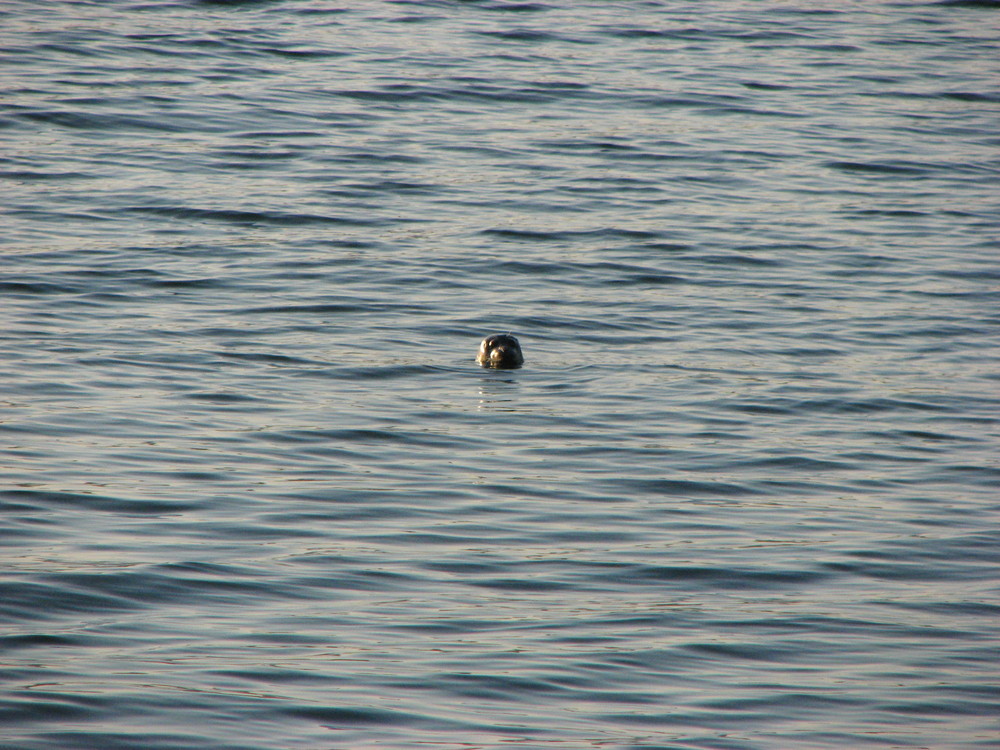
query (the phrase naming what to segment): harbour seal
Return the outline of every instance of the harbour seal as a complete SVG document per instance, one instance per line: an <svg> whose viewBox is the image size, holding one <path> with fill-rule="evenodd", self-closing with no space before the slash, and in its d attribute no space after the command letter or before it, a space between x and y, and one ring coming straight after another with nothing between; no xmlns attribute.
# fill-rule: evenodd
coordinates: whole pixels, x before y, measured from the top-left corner
<svg viewBox="0 0 1000 750"><path fill-rule="evenodd" d="M476 360L483 367L502 369L513 369L521 367L524 360L518 340L510 334L495 334L486 337L481 343Z"/></svg>

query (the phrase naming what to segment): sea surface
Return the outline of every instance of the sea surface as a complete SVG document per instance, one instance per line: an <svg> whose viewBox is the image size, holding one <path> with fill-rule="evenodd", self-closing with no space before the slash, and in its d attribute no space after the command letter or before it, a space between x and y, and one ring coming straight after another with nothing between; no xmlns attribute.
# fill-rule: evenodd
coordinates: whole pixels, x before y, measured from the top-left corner
<svg viewBox="0 0 1000 750"><path fill-rule="evenodd" d="M1000 3L992 1L327 1L5 0L0 7L0 742L4 750L675 749L998 748L1000 736ZM527 363L519 370L484 370L473 361L481 337L501 331L519 336Z"/></svg>

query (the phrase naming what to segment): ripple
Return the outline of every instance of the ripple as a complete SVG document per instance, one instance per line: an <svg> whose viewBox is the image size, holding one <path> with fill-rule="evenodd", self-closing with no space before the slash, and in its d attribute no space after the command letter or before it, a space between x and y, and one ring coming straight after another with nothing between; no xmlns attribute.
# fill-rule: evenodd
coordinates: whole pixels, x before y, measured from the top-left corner
<svg viewBox="0 0 1000 750"><path fill-rule="evenodd" d="M275 211L216 210L185 207L155 206L132 206L123 210L132 213L176 219L214 221L233 224L257 224L281 226L334 225L366 226L376 223L369 220L339 216L279 212Z"/></svg>
<svg viewBox="0 0 1000 750"><path fill-rule="evenodd" d="M5 673L0 708L9 747L233 750L336 747L902 747L989 746L995 735L988 697L995 693L997 414L996 382L995 85L982 62L999 56L981 1L825 9L651 3L577 8L542 2L319 4L259 2L10 5L0 11L13 81L0 110L0 176L12 197L4 217L0 498ZM513 329L531 353L518 372L484 371L471 358L482 335Z"/></svg>

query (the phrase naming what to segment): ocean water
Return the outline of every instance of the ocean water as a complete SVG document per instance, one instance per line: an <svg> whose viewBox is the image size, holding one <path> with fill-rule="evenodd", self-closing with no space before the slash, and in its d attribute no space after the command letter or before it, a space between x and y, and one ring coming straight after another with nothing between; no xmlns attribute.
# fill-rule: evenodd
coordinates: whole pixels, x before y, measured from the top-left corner
<svg viewBox="0 0 1000 750"><path fill-rule="evenodd" d="M726 748L996 748L1000 742L1000 6L995 2L622 1L222 2L8 0L0 6L0 647L0 748L94 750ZM473 358L483 335L510 331L520 338L527 363L516 371L482 370Z"/></svg>

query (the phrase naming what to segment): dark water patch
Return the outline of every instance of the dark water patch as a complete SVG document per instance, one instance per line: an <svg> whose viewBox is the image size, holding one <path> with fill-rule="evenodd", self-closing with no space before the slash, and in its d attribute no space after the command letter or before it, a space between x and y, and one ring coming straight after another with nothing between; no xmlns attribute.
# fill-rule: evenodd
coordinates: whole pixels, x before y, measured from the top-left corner
<svg viewBox="0 0 1000 750"><path fill-rule="evenodd" d="M209 567L195 568L178 565L127 570L118 572L82 573L65 573L48 575L45 583L99 598L104 597L118 601L123 600L139 605L147 605L160 602L183 603L187 607L198 607L209 601L216 605L239 605L250 601L282 596L286 591L269 580L234 570L224 572L220 569L213 571Z"/></svg>
<svg viewBox="0 0 1000 750"><path fill-rule="evenodd" d="M63 398L67 399L88 397L93 394L92 387L106 387L109 383L94 383L93 385L81 386L60 382L36 382L19 386L19 391L24 395ZM52 423L44 423L22 422L21 424L6 424L3 428L10 431L19 431L27 433L44 433L52 430ZM87 430L89 426L74 419L71 425L69 420L64 417L62 425L66 435ZM62 349L63 352L75 353L78 349Z"/></svg>
<svg viewBox="0 0 1000 750"><path fill-rule="evenodd" d="M601 28L602 34L613 37L618 37L628 39L682 39L693 33L697 33L698 29L690 28L658 29L630 26L605 26Z"/></svg>
<svg viewBox="0 0 1000 750"><path fill-rule="evenodd" d="M846 212L853 216L866 217L870 216L877 217L904 218L917 218L929 215L924 212L915 210L895 209L856 209Z"/></svg>
<svg viewBox="0 0 1000 750"><path fill-rule="evenodd" d="M580 529L578 530L560 530L544 532L543 537L553 543L563 544L570 543L596 543L612 544L629 543L641 537L641 533L633 533L602 530L595 531Z"/></svg>
<svg viewBox="0 0 1000 750"><path fill-rule="evenodd" d="M719 407L727 410L744 414L757 415L781 416L794 414L796 411L792 402L788 401L776 403L769 403L765 404L754 401L749 402L722 404Z"/></svg>
<svg viewBox="0 0 1000 750"><path fill-rule="evenodd" d="M918 290L912 290L905 293L909 296L936 299L952 299L973 301L981 300L985 303L993 305L1000 300L1000 290L966 291L962 290L942 291ZM983 322L990 325L995 325L997 321L991 317L983 318ZM968 329L967 333L976 333L975 329ZM983 328L978 332L986 332ZM950 335L945 332L945 336Z"/></svg>
<svg viewBox="0 0 1000 750"><path fill-rule="evenodd" d="M143 605L113 593L97 593L68 588L59 582L43 583L24 581L0 581L0 613L6 619L24 621L51 621L67 615L77 616L87 614L113 613L138 609Z"/></svg>
<svg viewBox="0 0 1000 750"><path fill-rule="evenodd" d="M31 750L64 750L69 747L75 750L135 750L140 747L144 750L189 750L194 747L210 750L264 750L264 746L251 744L242 740L233 742L217 737L207 737L204 729L190 732L176 731L158 731L151 729L137 729L132 731L125 730L119 731L49 730L32 737ZM87 719L92 722L100 721L106 714ZM171 701L172 707L181 710L180 706ZM136 8L141 10L143 5Z"/></svg>
<svg viewBox="0 0 1000 750"><path fill-rule="evenodd" d="M27 697L21 698L15 697L0 699L0 719L6 726L13 727L24 723L38 721L59 722L57 721L78 722L92 721L101 717L103 705L107 702L104 698L65 694L43 689L34 689L27 693Z"/></svg>
<svg viewBox="0 0 1000 750"><path fill-rule="evenodd" d="M125 305L134 302L134 297L128 294L107 292L88 293L85 298L88 302L101 303L109 305Z"/></svg>
<svg viewBox="0 0 1000 750"><path fill-rule="evenodd" d="M686 565L632 565L622 567L614 572L593 574L591 578L596 581L613 582L619 585L646 585L652 582L705 587L721 590L760 590L783 589L793 585L804 585L818 583L828 578L830 573L820 570L754 570L705 567Z"/></svg>
<svg viewBox="0 0 1000 750"><path fill-rule="evenodd" d="M503 619L483 619L465 617L454 619L442 619L410 623L400 622L393 625L391 629L420 633L438 633L461 634L483 633L493 631L501 631L510 629L510 621Z"/></svg>
<svg viewBox="0 0 1000 750"><path fill-rule="evenodd" d="M512 0L502 0L498 2L494 2L478 0L473 0L472 4L478 10L503 13L519 14L520 13L539 13L555 9L552 5L543 3L521 2L516 2Z"/></svg>
<svg viewBox="0 0 1000 750"><path fill-rule="evenodd" d="M782 356L787 356L795 358L826 359L836 358L843 355L844 350L820 347L796 347L792 348L775 350L775 353ZM804 310L798 310L809 312L809 307Z"/></svg>
<svg viewBox="0 0 1000 750"><path fill-rule="evenodd" d="M713 622L713 626L725 631L732 631L746 634L784 636L804 634L836 633L844 636L850 634L863 636L871 633L872 629L885 625L879 620L860 619L838 616L804 615L796 614L792 616L779 615L756 618L737 619L723 618Z"/></svg>
<svg viewBox="0 0 1000 750"><path fill-rule="evenodd" d="M485 542L498 545L516 543L517 533L493 526L489 527L472 524L464 524L460 527L456 526L448 533L431 533L407 532L396 534L378 534L365 537L389 546L405 548L415 547L430 549L450 548L455 549L463 549L471 545L481 544Z"/></svg>
<svg viewBox="0 0 1000 750"><path fill-rule="evenodd" d="M542 141L534 145L544 152L558 151L567 152L582 152L587 153L596 152L600 153L611 152L626 152L630 153L642 151L637 146L605 140L595 141L587 141L575 139Z"/></svg>
<svg viewBox="0 0 1000 750"><path fill-rule="evenodd" d="M627 277L611 280L608 285L615 286L658 286L689 283L688 279L675 275L663 273L639 273Z"/></svg>
<svg viewBox="0 0 1000 750"><path fill-rule="evenodd" d="M856 471L859 467L892 464L922 464L926 459L926 453L941 453L942 451L924 448L915 449L922 455L915 456L902 455L895 453L872 451L850 451L839 454L841 458L850 460L852 464L845 465L845 469L853 467Z"/></svg>
<svg viewBox="0 0 1000 750"><path fill-rule="evenodd" d="M342 50L296 47L298 48L286 47L263 47L259 50L264 53L291 60L307 60L316 59L323 60L345 56L351 53Z"/></svg>
<svg viewBox="0 0 1000 750"><path fill-rule="evenodd" d="M324 539L328 536L321 531L303 528L295 528L263 527L254 523L222 522L216 522L187 532L192 535L196 534L204 539L217 541L230 540L235 543L242 544L261 542L267 544L277 541L300 540L315 540Z"/></svg>
<svg viewBox="0 0 1000 750"><path fill-rule="evenodd" d="M772 645L767 645L755 642L746 643L698 643L684 646L683 649L696 656L742 662L796 663L801 661L805 654L800 644L790 644L786 646Z"/></svg>
<svg viewBox="0 0 1000 750"><path fill-rule="evenodd" d="M251 578L259 575L259 569L243 566L231 564L211 563L200 561L183 561L167 563L156 566L156 569L169 573L178 572L214 576L227 579L235 578Z"/></svg>
<svg viewBox="0 0 1000 750"><path fill-rule="evenodd" d="M92 41L90 35L86 33L64 33L61 41L47 41L36 45L32 48L38 53L56 53L60 56L64 55L75 58L101 58L101 53L97 50L87 46L87 42ZM74 71L79 75L86 75L87 71ZM81 44L71 44L70 40L79 40Z"/></svg>
<svg viewBox="0 0 1000 750"><path fill-rule="evenodd" d="M956 442L981 443L984 438L975 436L924 430L915 430L899 429L901 430L885 431L876 430L865 433L874 438L896 441L903 439L908 443L910 439L933 443L958 441Z"/></svg>
<svg viewBox="0 0 1000 750"><path fill-rule="evenodd" d="M712 497L731 498L758 495L758 491L747 485L731 483L673 479L652 479L620 478L606 483L612 491L632 492L642 496L654 496L679 499Z"/></svg>
<svg viewBox="0 0 1000 750"><path fill-rule="evenodd" d="M309 304L277 305L258 307L251 307L235 311L239 314L317 313L321 314L342 313L366 313L396 311L402 314L409 313L418 313L427 308L422 305L418 306L408 302L386 302L378 300L363 298L358 298L354 301L333 302Z"/></svg>
<svg viewBox="0 0 1000 750"><path fill-rule="evenodd" d="M556 102L567 99L590 98L594 96L588 87L528 82L500 84L492 79L452 79L453 85L425 83L421 84L407 83L388 84L376 89L339 89L332 93L340 97L379 104L406 105L416 105L442 102L452 103L461 102L481 102L497 104L539 104ZM463 150L470 148L463 145Z"/></svg>
<svg viewBox="0 0 1000 750"><path fill-rule="evenodd" d="M0 293L14 295L39 295L62 294L76 294L82 291L81 287L52 282L38 281L0 281Z"/></svg>
<svg viewBox="0 0 1000 750"><path fill-rule="evenodd" d="M782 109L768 109L754 106L725 103L706 108L706 115L750 115L756 117L781 118L785 119L808 118L806 114L800 112L790 111Z"/></svg>
<svg viewBox="0 0 1000 750"><path fill-rule="evenodd" d="M33 170L0 170L0 179L6 179L18 181L33 182L37 181L42 182L50 180L60 182L79 179L93 179L95 175L90 173L80 172L55 172L49 171L45 172Z"/></svg>
<svg viewBox="0 0 1000 750"><path fill-rule="evenodd" d="M107 640L102 636L79 634L72 634L32 633L23 635L9 636L0 636L0 653L7 652L7 653L20 652L26 649L74 648L84 648L105 645Z"/></svg>
<svg viewBox="0 0 1000 750"><path fill-rule="evenodd" d="M840 574L850 574L861 578L890 581L909 581L916 582L951 581L987 579L992 575L989 571L981 570L964 571L956 566L947 566L943 569L939 568L931 568L921 563L906 561L876 563L866 559L864 563L830 562L821 564L828 570Z"/></svg>
<svg viewBox="0 0 1000 750"><path fill-rule="evenodd" d="M277 528L311 528L321 531L337 528L337 524L375 520L383 523L393 519L404 519L424 517L425 511L417 506L407 507L385 504L370 506L363 504L371 500L377 500L376 494L384 500L388 493L380 493L331 491L323 494L311 493L307 496L297 495L290 498L291 502L310 502L318 505L318 511L287 513L263 513L258 515L259 523ZM318 564L359 564L358 560L321 555L313 555L306 559ZM329 478L334 471L320 471L318 475ZM342 475L350 476L350 472L338 472ZM364 458L356 455L356 459Z"/></svg>
<svg viewBox="0 0 1000 750"><path fill-rule="evenodd" d="M275 4L277 0L186 0L185 4L197 7L201 6L208 7L243 8L255 8L261 6L267 6Z"/></svg>
<svg viewBox="0 0 1000 750"><path fill-rule="evenodd" d="M313 632L309 634L304 634L293 632L245 632L233 634L234 639L242 643L291 645L296 646L325 646L329 644L329 639L326 634ZM335 679L332 675L326 674L324 679Z"/></svg>
<svg viewBox="0 0 1000 750"><path fill-rule="evenodd" d="M744 253L716 254L699 254L698 258L698 262L713 265L736 266L780 266L785 264L781 261L774 258L762 257L758 255L751 255Z"/></svg>
<svg viewBox="0 0 1000 750"><path fill-rule="evenodd" d="M921 717L970 716L990 716L995 715L996 704L994 700L984 701L964 700L960 701L950 700L939 701L917 700L905 701L898 701L886 702L879 705L880 710L893 714L909 715Z"/></svg>
<svg viewBox="0 0 1000 750"><path fill-rule="evenodd" d="M634 247L634 249L641 250L663 251L673 253L693 250L691 246L681 243L656 241L658 242L645 242Z"/></svg>
<svg viewBox="0 0 1000 750"><path fill-rule="evenodd" d="M571 688L546 680L498 674L466 673L451 673L435 675L435 684L449 693L466 698L521 702L533 695L554 697L576 695L576 691Z"/></svg>
<svg viewBox="0 0 1000 750"><path fill-rule="evenodd" d="M366 446L390 444L419 446L456 447L465 444L462 440L428 431L395 429L319 429L310 431L294 430L277 433L259 433L256 437L277 442L299 442L304 443L331 442Z"/></svg>
<svg viewBox="0 0 1000 750"><path fill-rule="evenodd" d="M218 392L183 393L181 397L196 401L201 401L219 404L229 404L240 405L240 404L261 402L263 400L258 397L247 394Z"/></svg>
<svg viewBox="0 0 1000 750"><path fill-rule="evenodd" d="M936 2L928 3L928 5L932 5L950 7L961 7L979 9L993 9L1000 8L1000 0L937 0Z"/></svg>
<svg viewBox="0 0 1000 750"><path fill-rule="evenodd" d="M791 471L822 472L857 470L861 468L862 464L811 458L804 456L779 456L738 462L737 465L764 469L779 469Z"/></svg>
<svg viewBox="0 0 1000 750"><path fill-rule="evenodd" d="M8 211L8 215L29 220L35 220L49 225L49 230L46 234L58 233L55 227L64 222L105 223L115 221L114 216L91 212L55 210L43 210L23 208L13 208Z"/></svg>
<svg viewBox="0 0 1000 750"><path fill-rule="evenodd" d="M412 155L382 151L358 152L337 153L335 156L318 159L319 163L327 162L334 163L365 164L410 164L414 165L422 163L423 159Z"/></svg>
<svg viewBox="0 0 1000 750"><path fill-rule="evenodd" d="M529 84L541 90L563 92L586 92L592 89L591 84L576 80L543 80L531 79Z"/></svg>
<svg viewBox="0 0 1000 750"><path fill-rule="evenodd" d="M323 136L322 131L302 130L291 129L286 131L252 130L235 132L231 135L233 139L243 143L259 141L286 140L294 139L310 142ZM333 113L329 113L320 118L327 122L336 121L339 128L346 128L355 120L366 122L377 120L378 116L359 113L343 114L338 116ZM312 150L304 146L290 147L290 153L304 152L302 155L312 155ZM225 153L225 149L221 149L219 153Z"/></svg>
<svg viewBox="0 0 1000 750"><path fill-rule="evenodd" d="M428 195L439 194L445 190L445 186L435 184L401 180L383 179L367 183L349 183L342 185L347 191L357 195L372 194L407 194Z"/></svg>
<svg viewBox="0 0 1000 750"><path fill-rule="evenodd" d="M971 102L993 104L1000 103L1000 94L973 92L968 92L957 91L953 92L943 92L937 95L943 98L956 100L966 102Z"/></svg>
<svg viewBox="0 0 1000 750"><path fill-rule="evenodd" d="M171 336L177 339L191 339L200 341L206 339L228 341L252 338L254 346L260 338L272 335L278 330L279 326L266 327L256 326L243 328L225 327L208 327L183 331L177 331L171 332ZM174 355L165 354L152 359L166 366L179 358ZM216 352L219 357L221 353Z"/></svg>
<svg viewBox="0 0 1000 750"><path fill-rule="evenodd" d="M933 613L951 617L955 615L980 619L987 621L1000 617L1000 605L983 601L940 601L936 602L932 601L918 603L886 601L881 606L900 609L917 613Z"/></svg>
<svg viewBox="0 0 1000 750"><path fill-rule="evenodd" d="M431 102L447 97L445 93L436 87L412 84L390 84L380 89L340 89L333 92L337 97L365 102L370 102L382 104L417 104Z"/></svg>
<svg viewBox="0 0 1000 750"><path fill-rule="evenodd" d="M421 576L381 570L339 570L330 572L320 577L306 577L295 579L291 582L297 589L306 592L313 592L313 596L319 596L321 591L365 591L394 593L418 590L425 581Z"/></svg>
<svg viewBox="0 0 1000 750"><path fill-rule="evenodd" d="M362 367L344 366L330 364L322 369L307 374L311 376L317 376L325 379L353 381L382 381L411 378L418 375L424 375L434 372L435 368L429 365L391 365Z"/></svg>
<svg viewBox="0 0 1000 750"><path fill-rule="evenodd" d="M612 227L581 231L560 231L552 232L521 230L505 228L493 228L482 230L480 234L504 239L530 241L561 241L574 240L587 241L611 239L616 240L654 240L664 237L660 232L641 230L631 230Z"/></svg>
<svg viewBox="0 0 1000 750"><path fill-rule="evenodd" d="M36 508L67 508L82 512L97 511L132 516L157 516L183 513L198 508L198 502L182 501L141 500L95 494L22 489L0 491L0 497L14 499Z"/></svg>
<svg viewBox="0 0 1000 750"><path fill-rule="evenodd" d="M505 577L471 581L469 585L501 591L528 592L558 591L575 588L571 584L550 580L523 578L509 578Z"/></svg>
<svg viewBox="0 0 1000 750"><path fill-rule="evenodd" d="M204 357L180 354L172 351L162 353L149 353L133 359L100 356L94 357L80 357L75 360L76 364L89 367L106 368L134 368L140 370L155 370L169 372L210 372L214 366L206 362ZM226 336L234 336L236 333L227 333ZM119 387L124 387L120 380ZM128 300L133 301L130 296Z"/></svg>
<svg viewBox="0 0 1000 750"><path fill-rule="evenodd" d="M220 278L196 278L184 279L172 278L168 279L164 278L152 278L144 281L145 285L151 288L180 289L211 289L222 288L231 283L229 280Z"/></svg>
<svg viewBox="0 0 1000 750"><path fill-rule="evenodd" d="M872 268L889 267L899 264L899 259L886 256L859 252L854 252L849 255L845 255L840 259L840 263L846 266L858 268Z"/></svg>
<svg viewBox="0 0 1000 750"><path fill-rule="evenodd" d="M843 172L891 176L892 175L904 175L915 176L928 174L933 168L926 165L919 165L914 163L900 162L869 162L847 161L830 161L823 166Z"/></svg>
<svg viewBox="0 0 1000 750"><path fill-rule="evenodd" d="M557 276L564 275L569 271L573 271L572 266L568 269L565 264L510 260L497 263L489 263L487 267L494 268L500 273L512 273L533 276Z"/></svg>
<svg viewBox="0 0 1000 750"><path fill-rule="evenodd" d="M372 226L383 222L374 220L337 216L269 211L218 210L163 206L135 206L120 209L121 212L161 217L180 220L211 221L239 225L294 226L326 225L335 226Z"/></svg>
<svg viewBox="0 0 1000 750"><path fill-rule="evenodd" d="M603 161L634 163L655 169L657 165L674 165L683 162L695 162L697 158L684 150L670 151L641 148L636 148L629 150L616 149L612 150L604 150L600 152ZM708 181L722 179L717 175L707 175L703 174L695 175L688 174L674 178L678 181ZM663 203L669 202L664 198ZM665 186L660 186L662 190Z"/></svg>
<svg viewBox="0 0 1000 750"><path fill-rule="evenodd" d="M981 280L987 280L1000 281L1000 268L993 268L986 267L974 270L956 269L943 269L938 271L936 275L942 278L949 278L972 281Z"/></svg>
<svg viewBox="0 0 1000 750"><path fill-rule="evenodd" d="M500 563L495 562L457 561L428 561L421 564L424 569L465 576L478 575L494 575L502 570L504 566Z"/></svg>
<svg viewBox="0 0 1000 750"><path fill-rule="evenodd" d="M220 161L219 166L238 169L250 167L255 168L262 163L285 162L301 158L308 153L303 149L293 149L277 150L272 148L266 149L254 150L243 148L228 147L218 151L216 155Z"/></svg>
<svg viewBox="0 0 1000 750"><path fill-rule="evenodd" d="M635 103L649 109L658 110L698 110L709 116L722 115L742 114L790 119L805 118L804 114L788 110L766 109L750 106L744 98L714 95L692 96L662 95L643 95L635 98ZM681 159L689 159L691 155L660 154L650 155L662 160Z"/></svg>
<svg viewBox="0 0 1000 750"><path fill-rule="evenodd" d="M594 41L578 36L574 36L562 33L542 31L538 29L518 28L506 30L478 30L473 33L487 38L504 42L520 42L531 44L564 43L569 44L594 44Z"/></svg>
<svg viewBox="0 0 1000 750"><path fill-rule="evenodd" d="M0 512L8 517L3 530L3 536L0 540L0 546L7 547L27 547L51 540L53 533L51 525L37 521L30 514L23 518L10 518L11 514L22 512L21 506L8 507L9 503L2 503L0 507ZM31 509L26 507L25 510L30 513Z"/></svg>
<svg viewBox="0 0 1000 750"><path fill-rule="evenodd" d="M987 563L1000 563L1000 533L994 530L984 532L975 532L949 538L926 539L918 537L910 539L887 541L877 550L858 550L851 553L853 556L868 559L904 560L916 562L921 561L934 561L945 564Z"/></svg>
<svg viewBox="0 0 1000 750"><path fill-rule="evenodd" d="M230 475L220 472L194 471L174 471L172 472L158 472L155 476L164 476L172 478L196 483L211 482L220 482L225 481L230 478Z"/></svg>
<svg viewBox="0 0 1000 750"><path fill-rule="evenodd" d="M931 401L919 401L890 398L845 399L841 398L829 398L800 400L772 397L765 402L756 401L721 404L723 409L752 414L767 414L782 415L818 413L841 414L873 414L891 412L946 412L953 411L952 407Z"/></svg>
<svg viewBox="0 0 1000 750"><path fill-rule="evenodd" d="M338 683L347 683L351 680L346 677L337 677L312 671L275 667L262 667L255 669L220 669L213 671L213 674L223 678L228 678L267 685L296 684L308 685L312 684L326 686ZM310 640L308 644L320 646L324 644ZM291 638L288 643L296 643Z"/></svg>
<svg viewBox="0 0 1000 750"><path fill-rule="evenodd" d="M315 722L329 729L359 726L367 726L383 728L394 727L404 727L412 729L422 728L440 731L447 728L459 731L471 731L472 727L460 722L405 711L356 706L293 706L276 708L277 713L298 719Z"/></svg>
<svg viewBox="0 0 1000 750"><path fill-rule="evenodd" d="M239 352L224 351L220 352L214 352L216 356L234 360L280 366L313 366L320 365L320 362L299 357L271 353L251 352Z"/></svg>
<svg viewBox="0 0 1000 750"><path fill-rule="evenodd" d="M776 91L790 90L791 86L783 84L778 84L753 81L747 81L740 83L745 87L755 90Z"/></svg>
<svg viewBox="0 0 1000 750"><path fill-rule="evenodd" d="M37 110L18 113L15 117L32 123L39 123L77 130L95 131L101 133L140 131L163 132L186 132L198 129L206 132L218 130L220 126L203 122L196 128L196 123L189 120L182 122L174 122L169 119L108 114L98 114L91 112L74 112L59 110Z"/></svg>
<svg viewBox="0 0 1000 750"><path fill-rule="evenodd" d="M438 95L446 101L464 101L473 102L480 101L500 104L509 103L550 103L569 99L592 98L592 94L588 86L580 85L554 84L524 82L517 85L498 85L494 82L484 79L463 81L461 86L441 88Z"/></svg>

